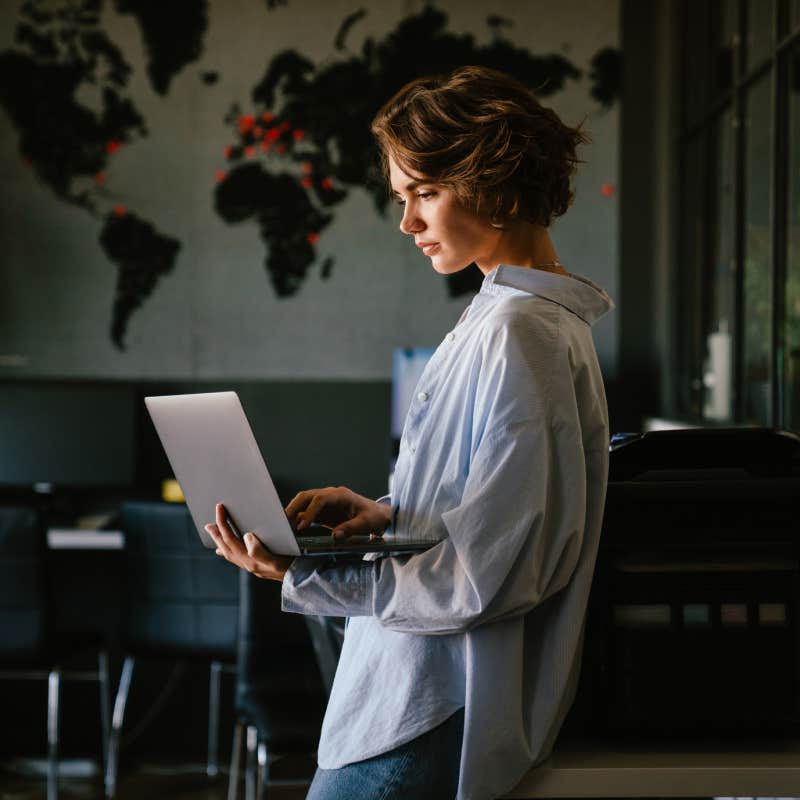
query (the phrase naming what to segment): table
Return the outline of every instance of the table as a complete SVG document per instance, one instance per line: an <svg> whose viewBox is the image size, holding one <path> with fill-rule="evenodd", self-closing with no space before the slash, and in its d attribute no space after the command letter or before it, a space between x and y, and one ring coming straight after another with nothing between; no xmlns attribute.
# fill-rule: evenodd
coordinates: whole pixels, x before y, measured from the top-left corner
<svg viewBox="0 0 800 800"><path fill-rule="evenodd" d="M658 797L800 797L800 740L770 739L766 740L718 741L714 740L689 744L605 743L570 741L557 744L551 757L528 773L507 798Z"/></svg>
<svg viewBox="0 0 800 800"><path fill-rule="evenodd" d="M49 581L51 597L54 598L53 619L55 630L63 635L100 635L114 650L122 623L123 587L125 582L124 559L125 533L118 530L113 531L50 527L47 532L47 544L51 554L49 561Z"/></svg>

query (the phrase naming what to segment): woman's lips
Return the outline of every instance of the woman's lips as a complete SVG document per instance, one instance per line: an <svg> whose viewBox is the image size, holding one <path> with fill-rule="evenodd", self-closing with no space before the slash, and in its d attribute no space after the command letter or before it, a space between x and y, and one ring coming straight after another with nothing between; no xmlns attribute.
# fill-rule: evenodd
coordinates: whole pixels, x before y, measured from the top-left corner
<svg viewBox="0 0 800 800"><path fill-rule="evenodd" d="M423 254L427 256L431 255L439 246L439 243L433 243L427 245L421 246Z"/></svg>

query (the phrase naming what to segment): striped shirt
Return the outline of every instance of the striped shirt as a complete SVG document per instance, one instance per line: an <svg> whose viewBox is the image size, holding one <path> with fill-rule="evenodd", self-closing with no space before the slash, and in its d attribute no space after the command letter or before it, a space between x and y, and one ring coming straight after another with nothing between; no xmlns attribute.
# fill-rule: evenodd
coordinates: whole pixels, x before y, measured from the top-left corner
<svg viewBox="0 0 800 800"><path fill-rule="evenodd" d="M465 717L458 800L490 800L510 790L530 767L547 757L574 696L579 673L585 613L600 533L607 481L609 434L605 393L590 326L615 305L605 292L583 276L501 265L487 274L477 295L431 357L420 379L404 427L393 483L392 523L385 535L444 540L422 554L345 563L311 558L297 558L283 581L283 607L286 611L351 617L323 726L318 755L320 768L336 768L386 752L430 730L463 706Z"/></svg>

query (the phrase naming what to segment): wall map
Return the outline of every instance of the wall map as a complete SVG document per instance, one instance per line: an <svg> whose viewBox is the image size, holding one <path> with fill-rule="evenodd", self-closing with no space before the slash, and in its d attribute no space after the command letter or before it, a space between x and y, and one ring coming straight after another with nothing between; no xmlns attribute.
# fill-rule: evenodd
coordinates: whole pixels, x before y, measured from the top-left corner
<svg viewBox="0 0 800 800"><path fill-rule="evenodd" d="M288 299L298 292L313 269L326 279L336 266L333 257L319 258L316 247L321 232L333 221L338 207L356 187L368 192L377 215L386 215L389 199L378 168L368 123L377 108L405 82L421 75L445 71L459 64L485 64L513 74L546 98L562 91L568 82L583 79L583 72L562 54L535 54L512 43L503 35L515 21L495 14L485 17L490 41L480 45L473 35L448 31L448 15L431 3L381 36L359 36L359 25L371 11L356 7L331 34L331 56L318 64L293 47L270 55L264 74L255 77L248 102L233 98L228 109L220 109L231 135L219 143L220 163L209 189L216 214L228 224L255 227L264 245L264 268L275 294ZM124 349L127 326L133 314L155 291L160 278L174 269L183 244L162 224L122 201L125 187L112 187L115 155L148 136L148 124L131 89L133 68L103 26L103 14L110 9L136 21L147 56L146 78L153 92L168 98L174 77L201 57L209 27L207 0L26 0L19 5L14 47L0 54L0 103L17 131L20 157L59 200L79 207L99 221L98 243L117 272L110 335L117 348ZM612 107L620 92L620 55L614 48L601 48L591 61L589 104ZM475 269L447 278L451 297L474 290L481 276ZM263 14L270 14L287 5L287 0L263 0ZM200 73L200 86L213 86L219 77L212 69Z"/></svg>

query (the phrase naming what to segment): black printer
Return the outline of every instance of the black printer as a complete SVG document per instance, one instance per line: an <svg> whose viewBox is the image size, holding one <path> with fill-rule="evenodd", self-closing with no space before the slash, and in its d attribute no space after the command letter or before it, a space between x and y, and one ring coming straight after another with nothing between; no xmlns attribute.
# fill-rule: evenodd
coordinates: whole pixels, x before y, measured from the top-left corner
<svg viewBox="0 0 800 800"><path fill-rule="evenodd" d="M785 431L751 428L673 430L617 436L612 439L609 480L602 534L587 616L582 673L575 703L562 734L733 735L800 735L800 436Z"/></svg>

